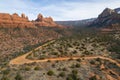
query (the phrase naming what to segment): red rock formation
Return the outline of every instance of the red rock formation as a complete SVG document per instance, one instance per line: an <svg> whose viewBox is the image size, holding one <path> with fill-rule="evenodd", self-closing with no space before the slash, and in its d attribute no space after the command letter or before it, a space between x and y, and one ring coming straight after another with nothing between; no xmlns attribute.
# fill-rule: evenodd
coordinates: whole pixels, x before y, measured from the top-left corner
<svg viewBox="0 0 120 80"><path fill-rule="evenodd" d="M36 20L34 22L35 25L39 27L43 26L50 27L61 27L63 26L56 24L58 23L55 23L51 17L47 17L45 18L41 15L43 14L38 14L38 16Z"/></svg>
<svg viewBox="0 0 120 80"><path fill-rule="evenodd" d="M40 13L38 16L36 20L34 21L29 21L27 16L24 15L26 14L21 14L21 16L20 16L16 13L12 14L12 15L5 13L0 13L0 27L10 27L14 28L15 27L23 27L21 28L26 27L31 28L35 28L35 26L39 27L43 26L50 27L63 27L55 23L51 17L48 17L44 18Z"/></svg>
<svg viewBox="0 0 120 80"><path fill-rule="evenodd" d="M12 15L5 13L0 13L0 27L14 27L12 28L17 27L28 27L33 28L34 26L34 24L28 20L26 16L23 14L22 13L21 17L17 14L15 13Z"/></svg>

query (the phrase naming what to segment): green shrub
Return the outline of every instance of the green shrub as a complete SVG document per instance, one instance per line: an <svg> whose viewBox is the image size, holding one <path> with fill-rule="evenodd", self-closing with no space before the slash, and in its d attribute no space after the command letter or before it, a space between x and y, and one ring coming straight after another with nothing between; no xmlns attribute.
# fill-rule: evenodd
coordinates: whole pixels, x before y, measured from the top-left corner
<svg viewBox="0 0 120 80"><path fill-rule="evenodd" d="M77 75L78 71L77 73L77 70L72 70L72 73L68 75L69 76L65 79L68 80L79 80L78 76Z"/></svg>
<svg viewBox="0 0 120 80"><path fill-rule="evenodd" d="M66 71L67 71L67 67L66 69L65 67L61 70Z"/></svg>
<svg viewBox="0 0 120 80"><path fill-rule="evenodd" d="M72 74L77 74L79 72L76 70L72 70Z"/></svg>
<svg viewBox="0 0 120 80"><path fill-rule="evenodd" d="M73 64L72 63L71 68L75 68L75 65Z"/></svg>
<svg viewBox="0 0 120 80"><path fill-rule="evenodd" d="M73 65L72 63L71 68L79 68L80 66L80 64L78 63L74 64Z"/></svg>
<svg viewBox="0 0 120 80"><path fill-rule="evenodd" d="M51 62L51 60L46 61L49 62Z"/></svg>
<svg viewBox="0 0 120 80"><path fill-rule="evenodd" d="M58 75L61 77L65 77L66 73L65 75L65 72L62 72Z"/></svg>
<svg viewBox="0 0 120 80"><path fill-rule="evenodd" d="M75 68L79 68L80 66L81 65L77 63L75 66L77 67Z"/></svg>
<svg viewBox="0 0 120 80"><path fill-rule="evenodd" d="M84 51L83 54L88 55L92 54L92 53L88 51Z"/></svg>
<svg viewBox="0 0 120 80"><path fill-rule="evenodd" d="M97 80L96 76L91 76L93 77L89 78L89 80Z"/></svg>
<svg viewBox="0 0 120 80"><path fill-rule="evenodd" d="M50 76L54 75L54 72L51 70L50 70L46 73Z"/></svg>
<svg viewBox="0 0 120 80"><path fill-rule="evenodd" d="M23 80L21 75L19 74L18 73L15 77L15 80Z"/></svg>
<svg viewBox="0 0 120 80"><path fill-rule="evenodd" d="M5 75L8 75L10 71L11 70L7 69L3 71L4 76Z"/></svg>
<svg viewBox="0 0 120 80"><path fill-rule="evenodd" d="M77 54L77 51L75 50L71 53L76 54Z"/></svg>
<svg viewBox="0 0 120 80"><path fill-rule="evenodd" d="M0 79L3 80L9 80L7 76L4 76Z"/></svg>
<svg viewBox="0 0 120 80"><path fill-rule="evenodd" d="M99 58L97 58L96 61L100 62L102 60Z"/></svg>
<svg viewBox="0 0 120 80"><path fill-rule="evenodd" d="M45 59L46 57L46 55L42 55L38 58L41 59Z"/></svg>
<svg viewBox="0 0 120 80"><path fill-rule="evenodd" d="M32 69L29 67L25 67L24 70L26 71L30 71Z"/></svg>
<svg viewBox="0 0 120 80"><path fill-rule="evenodd" d="M92 60L89 62L94 65L96 63L94 62L96 61Z"/></svg>
<svg viewBox="0 0 120 80"><path fill-rule="evenodd" d="M58 55L58 52L53 52L50 54L54 55Z"/></svg>
<svg viewBox="0 0 120 80"><path fill-rule="evenodd" d="M72 80L74 79L70 76L69 76L65 79L68 80Z"/></svg>
<svg viewBox="0 0 120 80"><path fill-rule="evenodd" d="M77 59L76 61L81 62L81 59Z"/></svg>
<svg viewBox="0 0 120 80"><path fill-rule="evenodd" d="M54 68L55 68L55 64L50 65Z"/></svg>
<svg viewBox="0 0 120 80"><path fill-rule="evenodd" d="M42 69L38 66L37 66L33 69L35 70L39 70Z"/></svg>

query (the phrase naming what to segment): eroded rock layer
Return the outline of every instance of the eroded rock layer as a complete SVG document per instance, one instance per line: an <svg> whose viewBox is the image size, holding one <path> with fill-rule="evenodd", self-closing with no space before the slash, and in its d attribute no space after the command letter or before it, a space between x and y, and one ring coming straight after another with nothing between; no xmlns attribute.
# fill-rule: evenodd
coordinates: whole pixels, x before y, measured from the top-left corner
<svg viewBox="0 0 120 80"><path fill-rule="evenodd" d="M27 16L24 15L26 14L21 14L21 18L18 14L15 13L11 15L6 13L0 13L0 27L14 27L12 28L17 27L22 27L20 28L27 27L31 27L31 28L35 27L33 23L28 20Z"/></svg>
<svg viewBox="0 0 120 80"><path fill-rule="evenodd" d="M44 26L49 27L61 27L61 26L55 23L51 17L47 17L45 18L41 15L43 14L39 14L36 20L30 21L29 20L27 16L24 15L26 14L21 14L21 16L20 16L16 13L15 13L11 15L7 13L0 13L0 27L14 27L12 28L16 27L25 28L23 27L32 28Z"/></svg>
<svg viewBox="0 0 120 80"><path fill-rule="evenodd" d="M48 17L44 18L42 14L38 14L38 16L36 20L34 22L35 25L38 26L45 26L49 27L47 26L52 27L59 27L61 26L57 24L53 21L52 17Z"/></svg>

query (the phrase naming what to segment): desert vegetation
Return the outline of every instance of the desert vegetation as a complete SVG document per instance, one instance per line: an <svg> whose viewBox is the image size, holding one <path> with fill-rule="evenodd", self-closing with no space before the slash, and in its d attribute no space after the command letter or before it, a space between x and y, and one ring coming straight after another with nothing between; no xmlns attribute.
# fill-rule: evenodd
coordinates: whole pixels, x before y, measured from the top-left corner
<svg viewBox="0 0 120 80"><path fill-rule="evenodd" d="M113 54L114 52L115 54L115 55L110 57L116 57L114 56L119 54L119 44L120 40L114 38L114 34L112 33L105 33L107 34L101 33L94 33L94 34L89 31L88 33L85 33L83 31L82 35L80 32L80 35L70 36L72 37L64 37L60 39L58 39L53 43L47 46L45 46L41 49L37 50L33 50L33 53L28 55L27 58L30 59L41 59L58 57L73 56L89 56L96 55L109 56ZM84 36L83 33L85 34Z"/></svg>
<svg viewBox="0 0 120 80"><path fill-rule="evenodd" d="M1 78L0 79L7 80L5 79L12 80L26 80L26 79L30 80L35 79L39 80L43 79L50 78L53 80L82 80L86 79L93 80L95 79L96 80L102 79L100 80L107 80L110 78L106 76L108 75L116 79L117 79L120 77L118 76L120 68L115 64L109 61L98 58L96 59L92 59L88 60L84 59L71 60L61 61L54 61L39 63L34 63L21 65L17 66L19 65L14 65L10 67L4 68L4 70L2 69L0 74Z"/></svg>
<svg viewBox="0 0 120 80"><path fill-rule="evenodd" d="M9 55L9 56L5 58L5 62L3 61L4 63L1 63L0 70L0 79L3 80L39 80L43 79L44 80L49 78L53 80L98 80L107 80L111 77L115 79L119 79L119 75L120 67L114 63L100 58L90 59L89 60L85 59L84 58L84 57L89 56L103 56L109 58L110 58L119 62L119 38L119 34L113 33L106 33L96 32L92 32L92 30L84 29L80 29L80 33L78 29L72 32L73 34L69 36L62 37L58 39L55 39L55 41L45 46L42 46L42 48L36 50L34 49L38 47L43 44L44 44L44 42L35 44L36 45L29 45L25 47L22 50L24 51L21 51L15 54ZM18 65L9 65L7 61L9 61L14 58L20 55L24 54L30 51L32 51L33 52L26 57L26 58L30 60L43 60L47 58L52 58L67 57L71 57L70 59L63 61L51 61L49 60L45 62L35 62L26 64ZM75 60L71 58L73 57L73 56L79 56L82 57Z"/></svg>

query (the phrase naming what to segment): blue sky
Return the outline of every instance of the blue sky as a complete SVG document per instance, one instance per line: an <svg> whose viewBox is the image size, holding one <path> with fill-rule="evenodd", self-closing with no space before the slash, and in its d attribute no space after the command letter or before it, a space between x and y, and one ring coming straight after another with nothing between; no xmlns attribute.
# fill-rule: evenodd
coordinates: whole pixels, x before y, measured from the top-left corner
<svg viewBox="0 0 120 80"><path fill-rule="evenodd" d="M54 20L79 20L84 19L97 17L103 10L104 9L107 7L114 9L115 8L120 7L120 0L0 0L0 13L10 13L10 14L14 13L18 13L20 15L21 13L25 13L29 18L30 20L35 19L36 19L36 18L39 13L43 14L45 17L49 16L53 17Z"/></svg>

